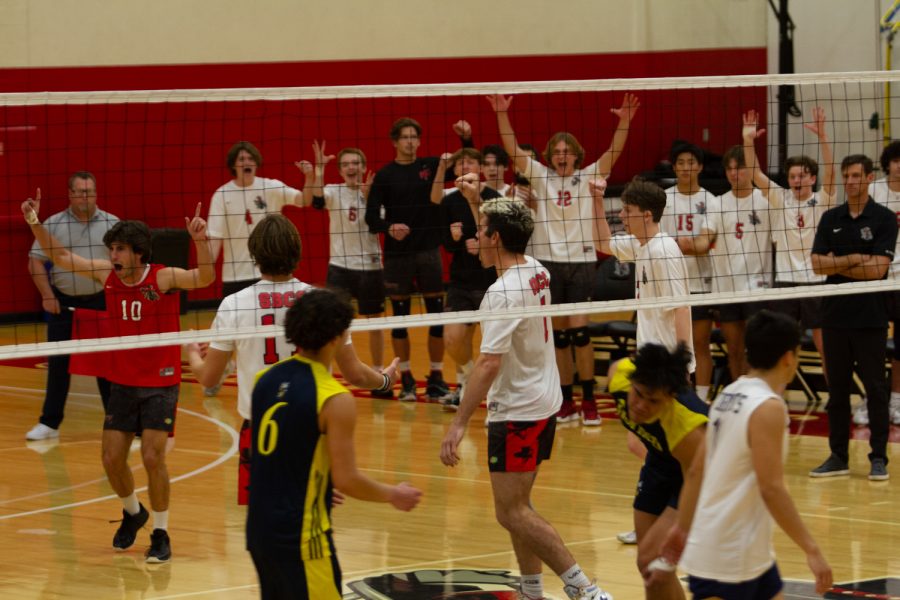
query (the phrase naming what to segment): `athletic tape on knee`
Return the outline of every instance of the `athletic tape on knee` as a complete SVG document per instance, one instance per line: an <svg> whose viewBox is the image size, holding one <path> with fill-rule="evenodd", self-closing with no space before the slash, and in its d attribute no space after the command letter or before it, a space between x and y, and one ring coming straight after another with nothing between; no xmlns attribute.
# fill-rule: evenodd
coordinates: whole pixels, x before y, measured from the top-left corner
<svg viewBox="0 0 900 600"><path fill-rule="evenodd" d="M409 298L399 300L395 299L391 299L391 303L394 316L406 316L410 314L410 302ZM408 331L404 328L396 328L391 330L391 337L394 339L408 339Z"/></svg>
<svg viewBox="0 0 900 600"><path fill-rule="evenodd" d="M567 330L558 330L554 329L553 332L554 344L557 349L564 349L570 346L571 341Z"/></svg>
<svg viewBox="0 0 900 600"><path fill-rule="evenodd" d="M577 347L581 347L589 345L591 341L588 328L585 326L568 330L572 344Z"/></svg>

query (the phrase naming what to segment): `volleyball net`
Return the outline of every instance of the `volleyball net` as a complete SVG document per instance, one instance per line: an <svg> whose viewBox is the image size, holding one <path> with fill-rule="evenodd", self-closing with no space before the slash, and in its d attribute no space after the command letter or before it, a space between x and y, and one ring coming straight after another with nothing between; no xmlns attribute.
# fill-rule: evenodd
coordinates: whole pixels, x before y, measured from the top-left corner
<svg viewBox="0 0 900 600"><path fill-rule="evenodd" d="M369 221L392 222L389 192L376 192L385 203L360 215L361 206L298 206L304 188L314 187L317 163L323 169L320 183L334 189L346 184L345 156L361 158L357 182L365 184L365 171L377 172L398 157L397 141L390 136L392 125L403 116L417 121L417 157L439 157L468 145L502 164L507 146L491 95L514 99L506 111L518 144L535 148L531 171L516 174L521 156L514 150L499 177L492 164L480 165L480 179L495 187L531 187L536 234L529 252L543 260L554 256L563 239L579 239L594 252L593 217L574 208L592 200L585 191L566 202L545 179L555 177L554 134L568 131L584 152L560 185L585 190L566 178L607 179L604 207L613 233L623 233L619 216L623 188L636 176L665 188L679 188L678 155L686 148L700 150L702 169L695 169L696 182L708 197L690 233L673 231L669 234L695 236L709 221L706 209L738 213L723 201L712 201L733 189L724 155L744 143L745 115L755 110L758 135L753 145L761 172L787 194L794 192L784 167L786 157L809 156L819 168L810 191L821 194L827 166L834 171L833 203L843 202L840 163L845 156L862 153L873 159L876 179L884 178L879 159L886 145L881 133L886 85L898 79L892 72L843 73L686 78L271 89L238 89L0 94L0 127L4 192L0 268L0 314L5 322L0 359L269 336L281 330L271 325L212 331L193 311L182 317L182 332L43 343L42 300L28 267L34 238L21 213L20 203L42 189L41 221L70 206L70 175L87 170L95 177L97 206L119 218L145 222L155 235L151 261L187 268L196 266L196 251L183 226L200 203L202 216L212 222L215 191L238 176L226 157L236 142L246 139L259 151L256 176L265 191L244 197L244 228L219 231L224 242L246 243L248 233L275 201L298 229L303 247L297 278L324 287L329 264L357 264L363 257L358 240L371 235ZM598 279L592 301L493 314L475 312L390 316L356 321L354 330L418 327L532 315L603 314L683 304L720 304L813 295L858 293L894 290L893 279L844 285L771 289L774 280L803 281L782 270L771 252L789 226L770 204L749 217L769 224L756 246L724 244L724 234L710 244L724 266L709 274L709 293L684 297L603 299L605 281ZM443 246L452 226L439 206L468 168L458 153L437 201L421 196L418 216L426 246ZM728 279L727 264L747 265L751 252L763 275L753 289L715 285L715 279ZM223 257L217 258L215 283L185 295L186 306L214 309L222 296ZM605 156L611 165L610 172L579 172ZM451 253L443 249L444 281L451 284ZM311 144L324 141L328 164L322 165ZM66 237L76 241L81 233L73 223ZM542 202L556 203L557 212L539 209ZM435 174L430 168L420 174L427 184ZM779 102L789 116L779 124ZM515 189L497 192L516 197ZM628 137L617 147L624 128Z"/></svg>

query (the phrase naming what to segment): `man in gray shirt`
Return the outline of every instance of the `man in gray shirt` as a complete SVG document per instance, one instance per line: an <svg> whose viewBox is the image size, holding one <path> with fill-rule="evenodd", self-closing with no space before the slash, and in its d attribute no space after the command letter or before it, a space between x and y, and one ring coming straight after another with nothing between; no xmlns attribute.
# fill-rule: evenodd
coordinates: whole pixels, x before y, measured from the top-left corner
<svg viewBox="0 0 900 600"><path fill-rule="evenodd" d="M28 267L33 281L41 295L43 308L48 314L47 341L63 341L72 339L72 316L75 308L105 309L103 286L88 276L82 276L53 266L36 241L30 250ZM51 216L44 222L49 232L72 252L85 258L106 258L109 252L103 243L103 236L119 219L97 207L96 179L90 172L78 171L69 176L69 208ZM28 441L58 438L70 382L68 354L49 357L45 400L39 422L25 435ZM109 381L98 377L98 388L105 409L109 393Z"/></svg>

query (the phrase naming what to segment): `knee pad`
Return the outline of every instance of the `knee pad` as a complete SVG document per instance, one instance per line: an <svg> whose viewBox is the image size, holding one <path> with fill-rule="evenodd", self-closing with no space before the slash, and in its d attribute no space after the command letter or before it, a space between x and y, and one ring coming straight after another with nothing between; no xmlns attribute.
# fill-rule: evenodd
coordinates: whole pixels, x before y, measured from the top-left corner
<svg viewBox="0 0 900 600"><path fill-rule="evenodd" d="M442 325L435 325L429 327L429 336L438 338L442 338L444 329Z"/></svg>
<svg viewBox="0 0 900 600"><path fill-rule="evenodd" d="M408 297L403 299L391 299L391 303L394 316L406 316L410 314L410 301ZM408 333L405 328L396 328L391 330L391 337L394 339L408 339Z"/></svg>
<svg viewBox="0 0 900 600"><path fill-rule="evenodd" d="M433 297L425 297L424 302L427 313L431 314L438 313L442 313L444 309L444 300L443 296L437 296Z"/></svg>
<svg viewBox="0 0 900 600"><path fill-rule="evenodd" d="M568 330L568 331L572 344L577 347L583 347L590 344L590 337L588 328L585 326Z"/></svg>
<svg viewBox="0 0 900 600"><path fill-rule="evenodd" d="M554 346L558 349L564 349L570 346L571 341L567 330L558 330L554 329L553 332Z"/></svg>

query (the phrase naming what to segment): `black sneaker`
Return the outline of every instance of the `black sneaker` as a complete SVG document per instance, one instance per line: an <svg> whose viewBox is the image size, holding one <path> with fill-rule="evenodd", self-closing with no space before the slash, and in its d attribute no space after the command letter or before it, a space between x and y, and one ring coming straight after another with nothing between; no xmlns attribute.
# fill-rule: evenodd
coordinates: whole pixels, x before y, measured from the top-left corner
<svg viewBox="0 0 900 600"><path fill-rule="evenodd" d="M462 396L462 385L458 385L452 392L447 400L442 403L445 411L454 412L459 410L460 403Z"/></svg>
<svg viewBox="0 0 900 600"><path fill-rule="evenodd" d="M833 454L818 467L809 472L809 477L818 478L840 476L849 474L849 469L847 461L843 461L838 457Z"/></svg>
<svg viewBox="0 0 900 600"><path fill-rule="evenodd" d="M399 400L403 402L414 402L417 400L416 389L416 382L410 371L404 371L401 375L401 389L399 397Z"/></svg>
<svg viewBox="0 0 900 600"><path fill-rule="evenodd" d="M882 458L874 458L871 462L871 468L868 477L869 481L885 481L889 479L889 474L886 467L886 461Z"/></svg>
<svg viewBox="0 0 900 600"><path fill-rule="evenodd" d="M151 546L146 552L146 563L163 563L168 561L171 557L171 550L169 537L166 530L162 529L154 529L151 534Z"/></svg>
<svg viewBox="0 0 900 600"><path fill-rule="evenodd" d="M451 399L452 394L447 384L444 380L440 372L434 371L428 377L426 381L426 394L430 402L440 403L444 403Z"/></svg>
<svg viewBox="0 0 900 600"><path fill-rule="evenodd" d="M395 395L392 388L385 391L371 390L371 398L386 399L393 399Z"/></svg>
<svg viewBox="0 0 900 600"><path fill-rule="evenodd" d="M139 509L138 515L130 515L127 511L123 509L123 518L120 526L116 532L113 539L113 547L118 550L125 550L129 548L134 544L138 530L142 528L149 518L149 513L141 503Z"/></svg>

